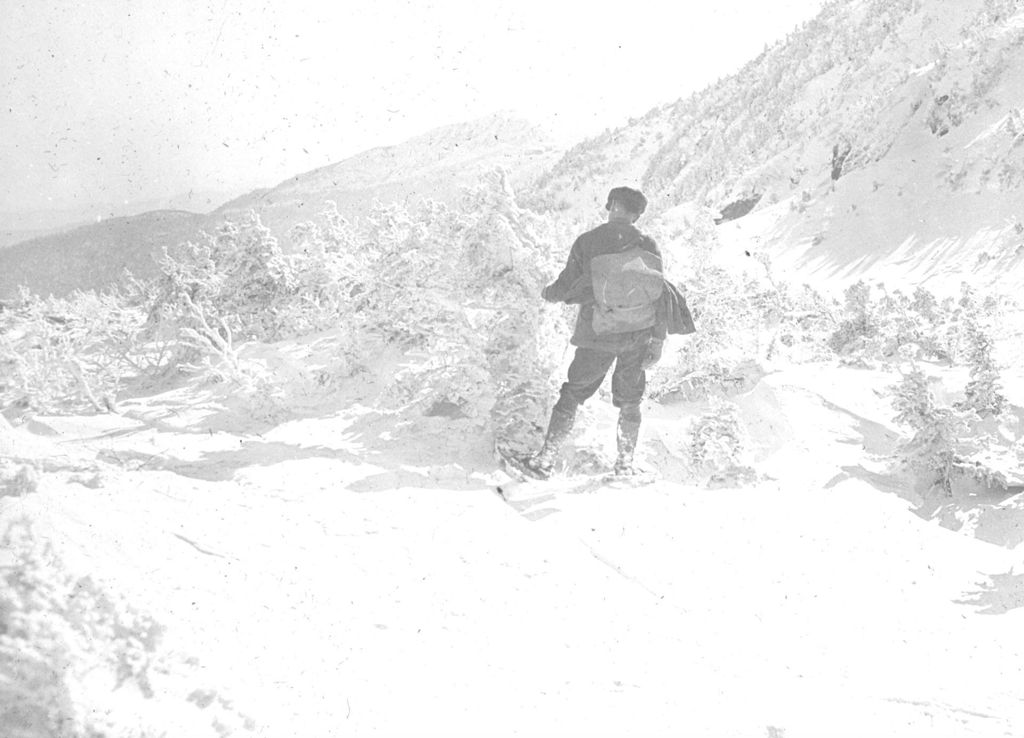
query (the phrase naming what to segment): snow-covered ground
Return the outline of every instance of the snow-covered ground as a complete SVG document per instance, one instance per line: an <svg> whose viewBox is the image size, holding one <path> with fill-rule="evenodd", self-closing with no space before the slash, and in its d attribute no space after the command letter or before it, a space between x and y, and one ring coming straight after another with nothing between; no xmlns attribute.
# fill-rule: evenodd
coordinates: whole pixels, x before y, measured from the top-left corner
<svg viewBox="0 0 1024 738"><path fill-rule="evenodd" d="M700 406L686 403L648 407L640 455L667 472L652 486L617 490L583 479L511 485L490 456L488 440L464 422L432 417L400 422L377 404L372 380L344 396L327 396L284 422L246 419L222 388L191 386L122 402L120 415L38 418L5 433L7 458L34 459L42 470L37 493L0 498L0 523L27 515L75 573L90 575L166 625L165 647L201 656L209 681L227 691L261 736L557 735L612 736L1010 736L1024 733L1019 677L1024 651L1024 569L1020 506L1010 508L981 541L978 524L953 532L887 463L896 439L891 407L875 392L894 380L883 373L808 364L774 371L735 400L754 441L754 461L763 481L745 489L709 489L678 483L671 471L679 437ZM574 443L612 443L613 408L597 400ZM968 507L994 509L995 500L979 499Z"/></svg>

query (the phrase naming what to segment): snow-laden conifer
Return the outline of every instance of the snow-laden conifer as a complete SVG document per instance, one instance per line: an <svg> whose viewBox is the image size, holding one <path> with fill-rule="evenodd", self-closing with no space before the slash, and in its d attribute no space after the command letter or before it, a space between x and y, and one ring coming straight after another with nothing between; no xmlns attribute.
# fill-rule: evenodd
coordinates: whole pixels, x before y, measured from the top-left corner
<svg viewBox="0 0 1024 738"><path fill-rule="evenodd" d="M932 485L940 487L948 494L952 494L952 485L957 459L957 438L965 428L965 420L958 411L937 405L926 376L920 368L915 366L903 374L902 380L891 388L893 392L893 406L897 411L895 422L910 428L913 436L901 445L902 458L910 467L927 475Z"/></svg>
<svg viewBox="0 0 1024 738"><path fill-rule="evenodd" d="M1003 394L998 370L993 357L993 342L979 324L977 317L971 315L966 320L966 358L970 371L970 378L964 390L965 399L956 406L960 409L973 411L981 418L1000 415L1005 408L1006 400Z"/></svg>

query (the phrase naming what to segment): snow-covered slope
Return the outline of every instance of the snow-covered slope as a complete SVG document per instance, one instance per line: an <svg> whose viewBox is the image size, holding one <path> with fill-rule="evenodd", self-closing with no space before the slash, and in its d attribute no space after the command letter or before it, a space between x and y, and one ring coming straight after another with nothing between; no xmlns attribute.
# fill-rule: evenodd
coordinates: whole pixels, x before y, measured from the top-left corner
<svg viewBox="0 0 1024 738"><path fill-rule="evenodd" d="M654 215L691 201L733 218L754 206L753 213L722 228L723 241L734 248L762 250L803 278L840 284L863 277L894 279L944 288L967 277L983 283L998 280L1011 290L1024 280L1024 225L1019 205L1024 179L1024 120L1024 7L1013 0L844 0L828 4L819 15L731 77L685 100L654 110L630 125L574 147L545 177L544 199L586 212L595 206L611 183L634 182L649 194Z"/></svg>

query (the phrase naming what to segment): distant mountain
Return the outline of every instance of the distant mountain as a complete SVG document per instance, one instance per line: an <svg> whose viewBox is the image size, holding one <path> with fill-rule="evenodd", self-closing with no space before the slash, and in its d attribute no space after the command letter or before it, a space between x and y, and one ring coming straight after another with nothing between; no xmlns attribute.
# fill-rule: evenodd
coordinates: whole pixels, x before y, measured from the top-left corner
<svg viewBox="0 0 1024 738"><path fill-rule="evenodd" d="M623 127L576 145L542 177L532 202L582 213L593 212L612 183L633 183L649 194L652 215L671 221L676 207L693 202L717 213L723 241L767 251L780 265L810 279L840 283L860 278L899 278L906 282L950 285L966 278L985 283L998 279L1009 288L1024 282L1024 6L1016 0L839 0L826 4L821 13L733 75L688 98L653 110Z"/></svg>
<svg viewBox="0 0 1024 738"><path fill-rule="evenodd" d="M104 220L61 233L42 236L0 250L0 298L11 297L19 284L26 284L36 293L62 295L76 289L101 289L117 278L125 267L143 279L157 274L156 260L165 246L199 238L203 231L212 232L225 221L255 210L287 249L287 233L294 224L315 218L325 207L326 200L335 200L341 213L352 220L368 212L375 201L410 203L427 197L444 202L457 197L461 187L478 183L482 175L500 165L510 171L513 184L526 182L554 163L562 152L539 129L526 122L499 114L475 121L440 128L398 145L373 149L336 164L295 176L272 188L253 191L206 214L164 210Z"/></svg>
<svg viewBox="0 0 1024 738"><path fill-rule="evenodd" d="M126 217L159 210L179 210L197 213L208 213L231 198L233 194L210 190L194 190L169 197L145 200L114 202L95 202L73 207L9 211L0 212L0 248L30 239L52 234L66 232L78 227L115 218Z"/></svg>
<svg viewBox="0 0 1024 738"><path fill-rule="evenodd" d="M9 298L16 293L19 285L27 285L38 294L64 295L75 290L103 289L115 281L126 268L139 276L153 276L156 270L155 256L159 255L164 244L181 242L195 237L207 222L207 216L181 211L155 211L135 216L116 218L16 244L0 251L0 298Z"/></svg>
<svg viewBox="0 0 1024 738"><path fill-rule="evenodd" d="M0 249L22 242L66 231L80 226L87 223L83 222L71 222L65 223L58 227L38 228L0 228Z"/></svg>

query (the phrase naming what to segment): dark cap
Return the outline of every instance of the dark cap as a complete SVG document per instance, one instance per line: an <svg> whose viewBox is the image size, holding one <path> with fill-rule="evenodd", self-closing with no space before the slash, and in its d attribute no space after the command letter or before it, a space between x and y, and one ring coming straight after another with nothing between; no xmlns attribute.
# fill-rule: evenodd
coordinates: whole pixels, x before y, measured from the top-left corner
<svg viewBox="0 0 1024 738"><path fill-rule="evenodd" d="M613 201L617 201L627 210L638 215L643 214L647 205L647 198L638 190L627 187L616 187L609 192L605 210L610 210Z"/></svg>

